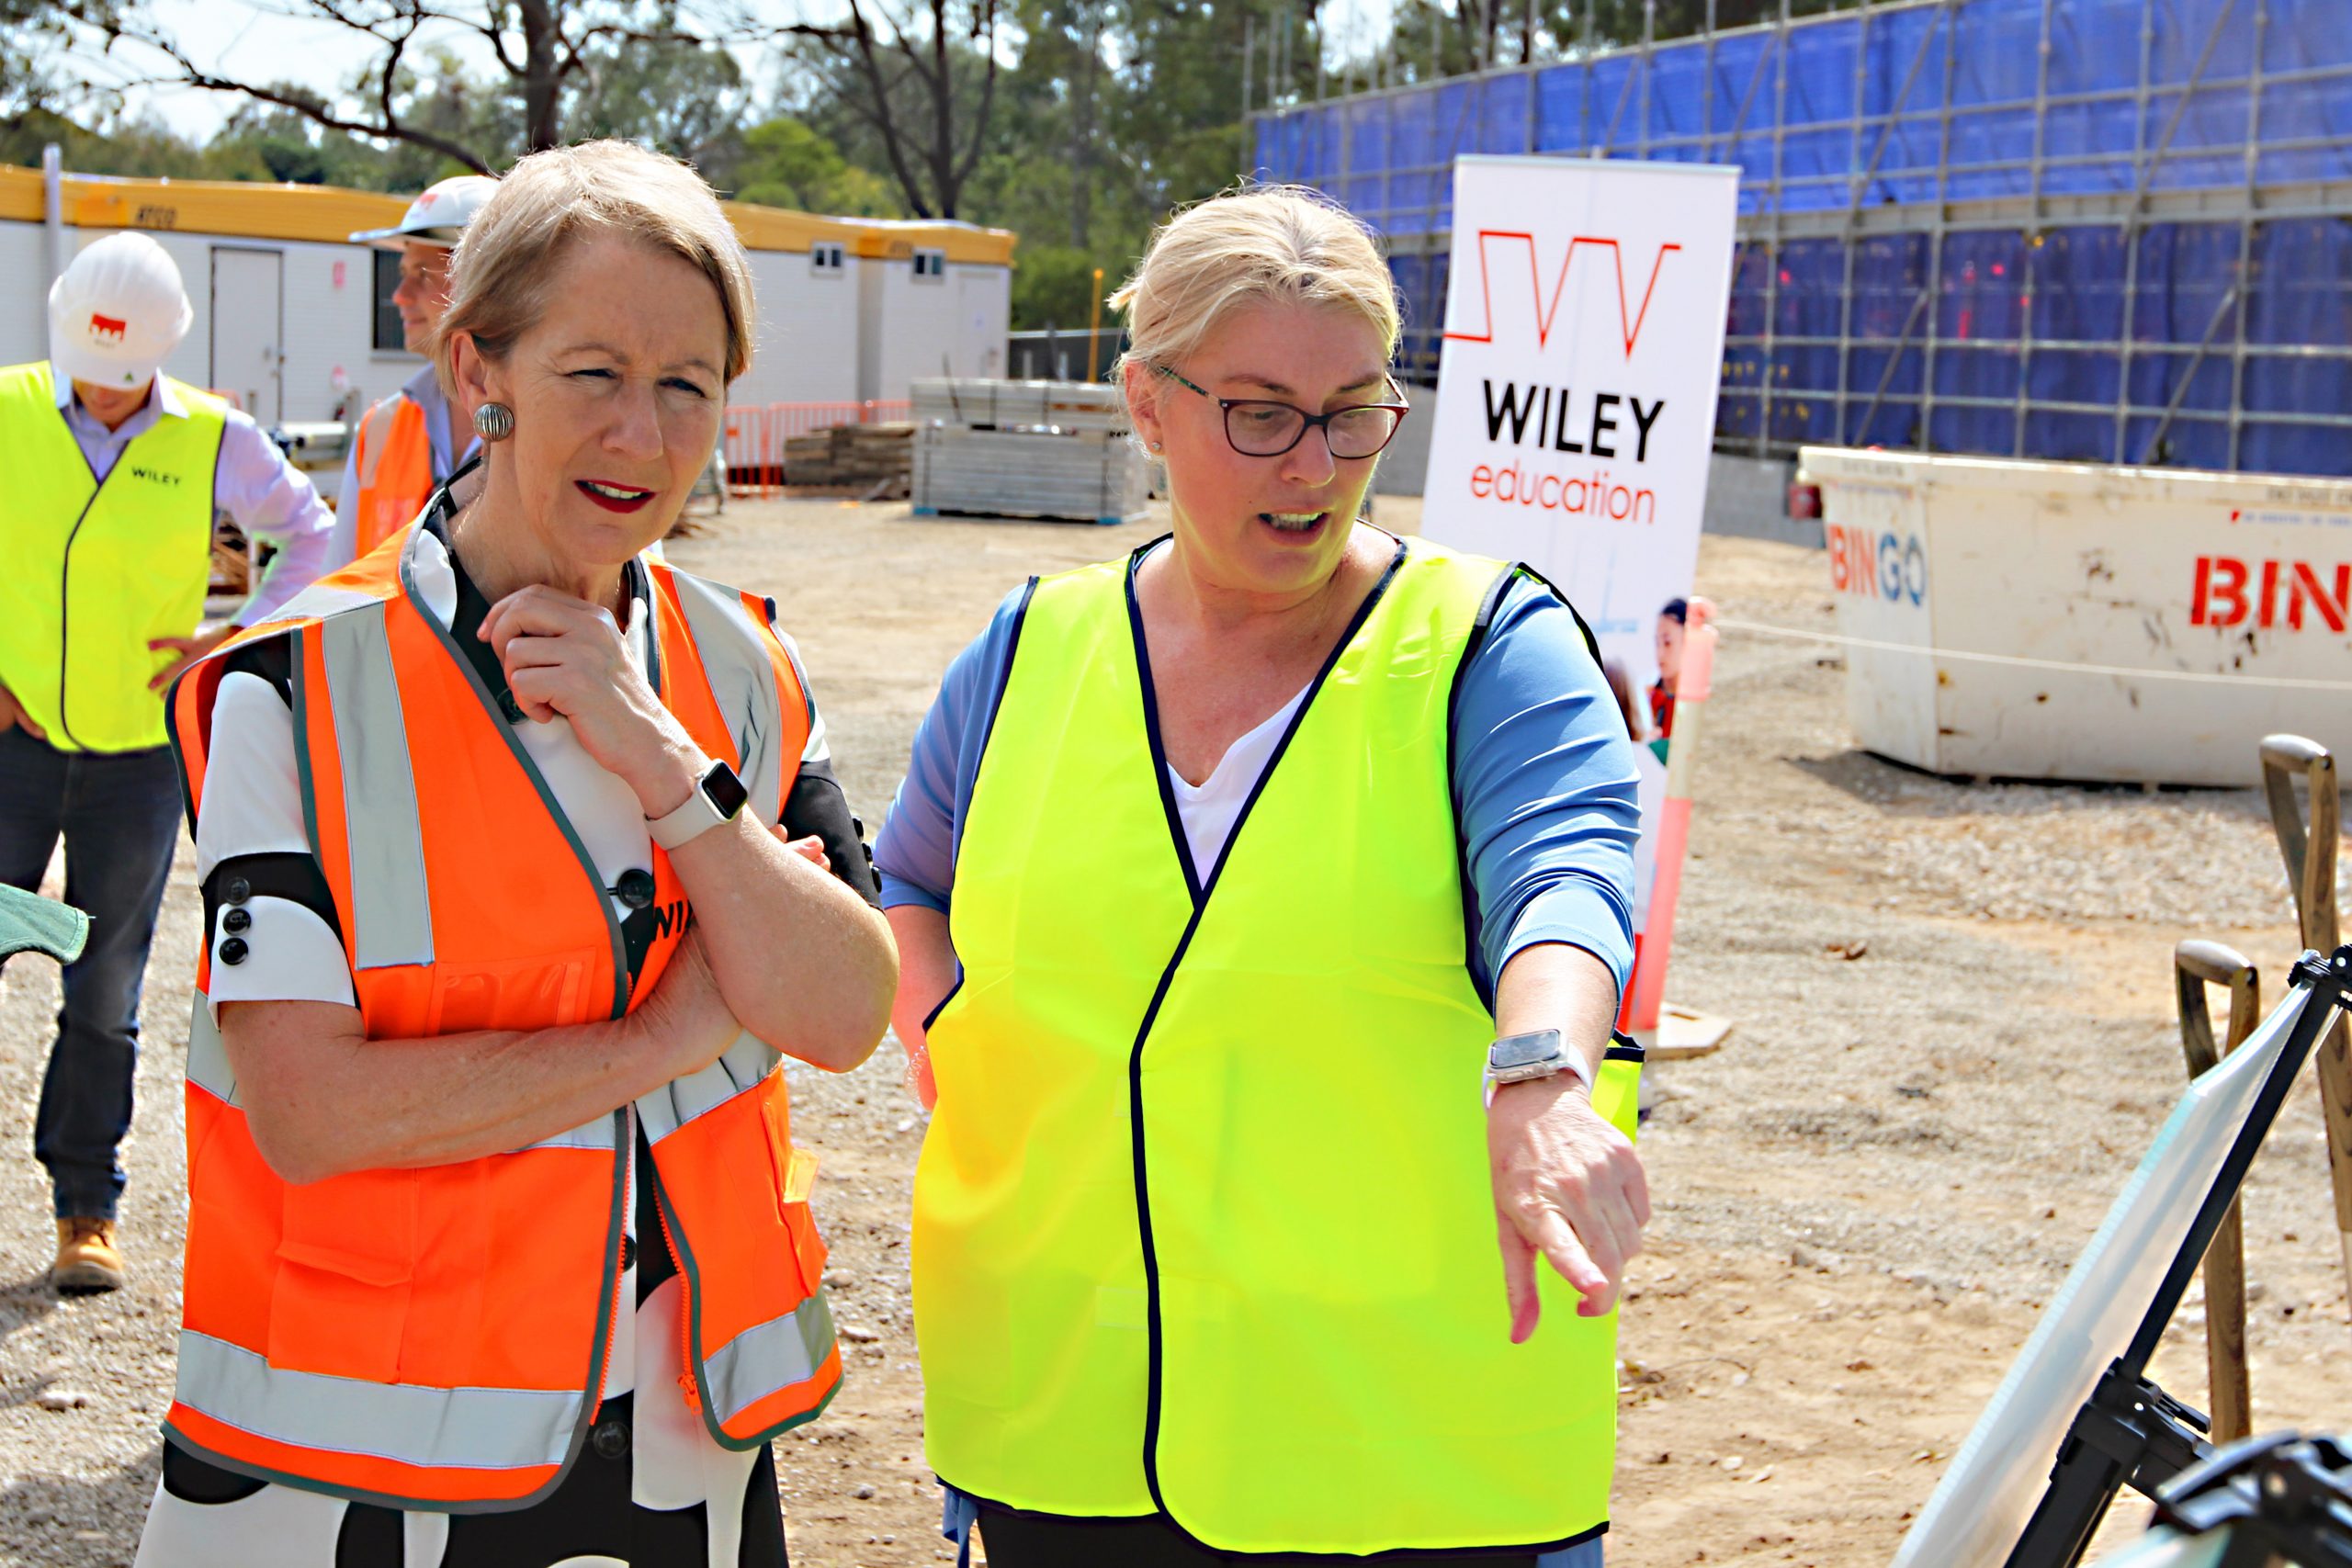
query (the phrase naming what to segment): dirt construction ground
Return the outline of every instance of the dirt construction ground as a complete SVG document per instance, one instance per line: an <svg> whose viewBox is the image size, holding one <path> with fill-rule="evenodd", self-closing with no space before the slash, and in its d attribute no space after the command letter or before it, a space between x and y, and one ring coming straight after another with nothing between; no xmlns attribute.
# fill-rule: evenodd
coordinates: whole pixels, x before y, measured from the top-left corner
<svg viewBox="0 0 2352 1568"><path fill-rule="evenodd" d="M2279 863L2255 794L1953 784L1898 769L1855 749L1832 648L1728 633L1719 657L1669 996L1736 1023L1722 1053L1652 1070L1643 1145L1658 1211L1626 1297L1612 1568L1722 1562L1883 1563L2176 1095L2185 1073L2171 1014L2170 949L2188 934L2229 939L2259 964L2271 998L2296 948ZM19 957L0 986L0 1562L127 1565L158 1470L158 1427L171 1387L183 1202L180 1093L198 900L184 845L151 965L125 1224L136 1282L116 1297L61 1302L43 1283L52 1234L30 1126L57 990L54 966ZM1157 525L1120 529L911 519L903 504L734 503L721 522L673 549L679 564L775 596L809 663L844 782L868 825L878 822L943 667L1022 577L1125 550ZM922 1458L921 1382L908 1304L906 1222L922 1124L888 1041L865 1069L841 1078L798 1074L796 1134L822 1153L819 1201L849 1382L824 1418L780 1444L794 1559L821 1565L942 1562L937 1496ZM2256 1427L2352 1427L2352 1363L2316 1103L2307 1080L2255 1168L2246 1210ZM1817 630L1830 621L1822 558L1792 547L1708 537L1699 581L1731 617ZM2202 1320L2193 1293L2155 1370L2168 1389L2203 1404ZM1383 497L1379 521L1410 530L1417 507ZM2138 1504L2118 1507L2109 1538L2145 1518Z"/></svg>

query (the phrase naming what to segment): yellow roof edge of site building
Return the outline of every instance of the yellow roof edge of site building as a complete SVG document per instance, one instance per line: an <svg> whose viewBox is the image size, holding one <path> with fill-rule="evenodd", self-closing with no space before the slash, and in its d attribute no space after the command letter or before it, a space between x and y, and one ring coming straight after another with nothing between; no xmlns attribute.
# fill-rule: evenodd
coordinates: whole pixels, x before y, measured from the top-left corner
<svg viewBox="0 0 2352 1568"><path fill-rule="evenodd" d="M92 176L67 173L62 183L65 223L82 229L133 229L341 244L354 231L392 226L413 197L318 186ZM943 249L950 261L1010 265L1016 237L1009 231L953 222L881 221L838 218L728 201L722 205L749 250L805 253L819 241L837 241L858 257L904 258L919 247ZM42 175L37 169L0 164L0 220L41 221L45 212Z"/></svg>

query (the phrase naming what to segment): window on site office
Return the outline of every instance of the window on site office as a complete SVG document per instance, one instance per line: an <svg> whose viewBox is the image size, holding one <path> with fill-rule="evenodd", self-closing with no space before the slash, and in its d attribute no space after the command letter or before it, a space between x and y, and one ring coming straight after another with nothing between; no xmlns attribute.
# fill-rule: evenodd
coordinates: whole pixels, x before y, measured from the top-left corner
<svg viewBox="0 0 2352 1568"><path fill-rule="evenodd" d="M379 248L372 252L372 350L380 353L397 353L404 350L404 333L399 310L391 298L401 280L401 252Z"/></svg>
<svg viewBox="0 0 2352 1568"><path fill-rule="evenodd" d="M944 251L940 249L917 249L913 255L913 276L919 281L942 282L944 277L946 258Z"/></svg>

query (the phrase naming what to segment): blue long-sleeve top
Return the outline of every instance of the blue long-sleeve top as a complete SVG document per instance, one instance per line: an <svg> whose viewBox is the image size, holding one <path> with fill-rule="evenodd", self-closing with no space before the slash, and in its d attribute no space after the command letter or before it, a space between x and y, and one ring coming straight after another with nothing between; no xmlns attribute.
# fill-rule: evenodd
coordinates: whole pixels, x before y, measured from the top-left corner
<svg viewBox="0 0 2352 1568"><path fill-rule="evenodd" d="M1573 613L1545 583L1522 572L1506 588L1487 636L1463 667L1452 722L1452 784L1479 919L1471 961L1473 981L1486 998L1510 958L1532 944L1561 942L1588 951L1607 965L1623 989L1631 969L1633 852L1639 831L1636 765L1624 721ZM986 722L1007 675L1023 592L1007 596L984 632L956 656L916 735L910 764L875 845L884 905L950 909L956 860L986 739Z"/></svg>

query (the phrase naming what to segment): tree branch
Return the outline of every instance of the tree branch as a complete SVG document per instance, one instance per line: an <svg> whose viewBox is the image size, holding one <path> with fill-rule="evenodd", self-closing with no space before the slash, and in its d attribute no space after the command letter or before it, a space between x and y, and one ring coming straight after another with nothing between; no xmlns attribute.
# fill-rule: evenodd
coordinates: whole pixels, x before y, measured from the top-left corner
<svg viewBox="0 0 2352 1568"><path fill-rule="evenodd" d="M854 35L857 47L857 62L871 90L888 159L917 217L933 217L931 207L909 166L895 121L888 112L890 100L881 74L871 28L865 16L863 0L849 0Z"/></svg>
<svg viewBox="0 0 2352 1568"><path fill-rule="evenodd" d="M966 152L954 173L956 197L959 197L962 185L969 178L984 149L986 135L998 73L998 62L993 47L997 14L996 0L983 0L985 10L984 32L976 25L975 37L980 38L987 63L978 104L971 118ZM946 215L954 217L956 199L950 199Z"/></svg>
<svg viewBox="0 0 2352 1568"><path fill-rule="evenodd" d="M179 70L174 84L216 92L239 94L254 100L290 109L325 129L374 139L402 141L443 154L479 173L490 174L490 164L473 149L448 138L401 124L392 105L393 77L416 23L413 21L396 36L364 28L385 43L389 51L380 73L378 103L383 114L376 124L338 114L319 96L220 75L200 68L171 38L112 20L101 27L109 49L116 40L128 40L156 51ZM392 26L390 18L378 26Z"/></svg>

